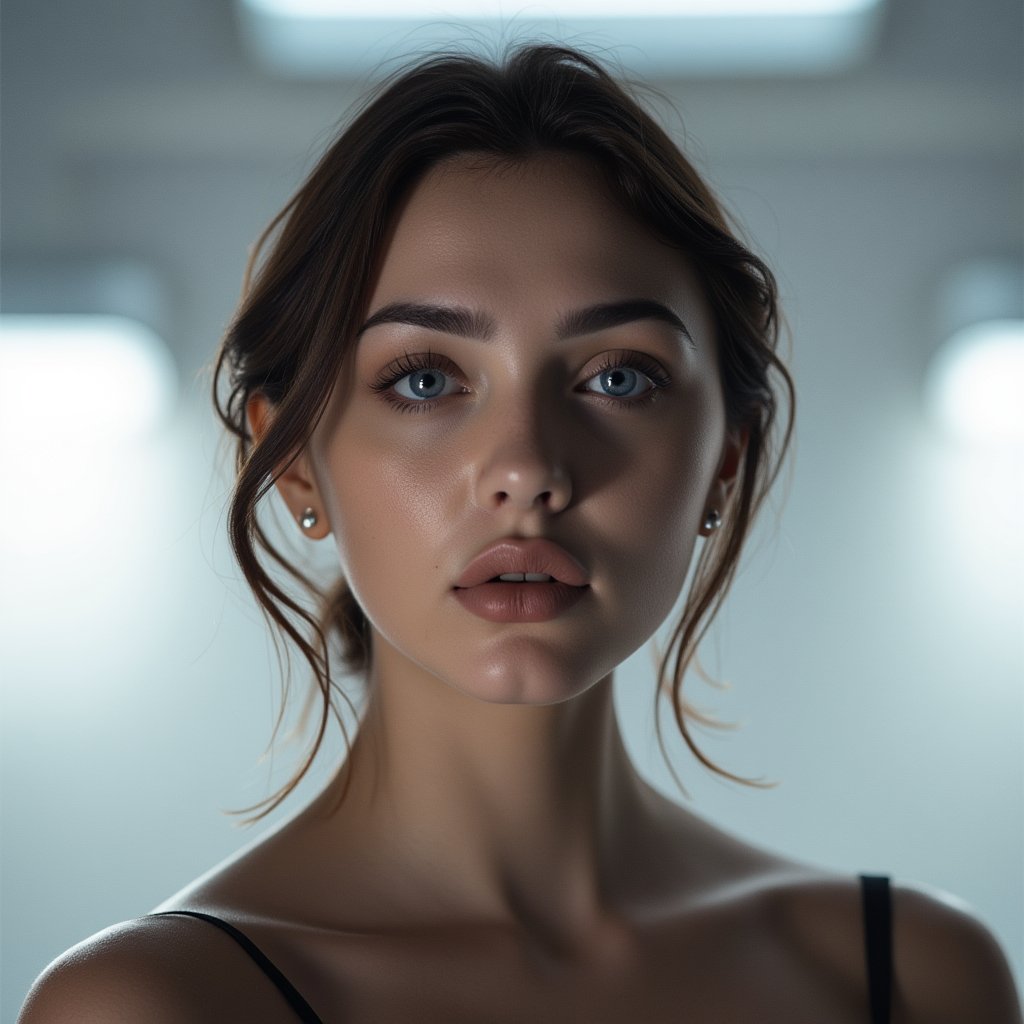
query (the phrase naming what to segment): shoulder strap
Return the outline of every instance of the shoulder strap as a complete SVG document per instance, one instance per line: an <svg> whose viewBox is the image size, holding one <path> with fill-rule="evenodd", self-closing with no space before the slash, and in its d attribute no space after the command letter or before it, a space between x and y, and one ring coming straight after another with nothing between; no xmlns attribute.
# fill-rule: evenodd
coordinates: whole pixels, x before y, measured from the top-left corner
<svg viewBox="0 0 1024 1024"><path fill-rule="evenodd" d="M892 927L890 881L888 876L860 875L862 896L871 1024L889 1024L891 1007L892 973Z"/></svg>
<svg viewBox="0 0 1024 1024"><path fill-rule="evenodd" d="M234 939L277 987L303 1024L323 1024L321 1019L287 978L257 946L245 934L229 923L213 915L192 911L166 911L146 916L164 916L177 915L188 916L207 921L224 931Z"/></svg>

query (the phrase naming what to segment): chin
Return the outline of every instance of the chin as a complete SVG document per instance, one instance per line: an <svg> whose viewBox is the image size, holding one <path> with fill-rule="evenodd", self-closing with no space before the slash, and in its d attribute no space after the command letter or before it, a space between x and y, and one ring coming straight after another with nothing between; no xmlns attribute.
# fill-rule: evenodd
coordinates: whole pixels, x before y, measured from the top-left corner
<svg viewBox="0 0 1024 1024"><path fill-rule="evenodd" d="M489 703L528 706L545 706L562 703L578 697L610 673L612 668L591 664L581 665L556 656L532 640L514 644L515 650L502 649L499 657L496 651L490 657L481 659L475 670L464 662L456 676L448 682L467 696Z"/></svg>

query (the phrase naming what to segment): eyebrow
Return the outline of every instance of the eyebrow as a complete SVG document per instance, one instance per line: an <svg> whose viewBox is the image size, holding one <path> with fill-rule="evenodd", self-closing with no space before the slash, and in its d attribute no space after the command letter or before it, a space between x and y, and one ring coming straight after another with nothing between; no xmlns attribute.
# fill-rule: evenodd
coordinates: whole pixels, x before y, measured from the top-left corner
<svg viewBox="0 0 1024 1024"><path fill-rule="evenodd" d="M402 323L472 339L487 341L493 339L496 329L495 321L484 313L463 307L413 302L395 302L385 305L371 316L357 332L357 339L370 328L385 323ZM684 336L690 344L694 346L694 339L683 321L663 303L647 299L629 299L620 301L598 304L568 312L559 318L555 333L559 341L641 320L656 320L669 324Z"/></svg>

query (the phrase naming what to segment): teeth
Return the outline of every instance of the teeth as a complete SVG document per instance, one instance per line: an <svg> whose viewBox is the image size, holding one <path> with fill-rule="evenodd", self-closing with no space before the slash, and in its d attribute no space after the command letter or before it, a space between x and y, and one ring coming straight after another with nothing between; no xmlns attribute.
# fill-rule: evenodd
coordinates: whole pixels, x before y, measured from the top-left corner
<svg viewBox="0 0 1024 1024"><path fill-rule="evenodd" d="M503 581L516 582L549 582L553 580L551 576L546 574L532 573L507 573L499 576L498 578Z"/></svg>

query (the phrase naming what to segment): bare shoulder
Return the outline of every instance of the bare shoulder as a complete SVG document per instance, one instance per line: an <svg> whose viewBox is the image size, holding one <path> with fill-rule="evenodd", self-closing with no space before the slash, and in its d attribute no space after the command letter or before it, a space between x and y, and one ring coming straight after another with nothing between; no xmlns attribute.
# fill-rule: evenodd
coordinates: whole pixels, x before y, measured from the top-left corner
<svg viewBox="0 0 1024 1024"><path fill-rule="evenodd" d="M140 1020L154 1024L197 1024L232 1019L239 1008L238 996L240 988L231 982L238 969L214 929L191 928L189 919L145 917L115 924L76 944L50 963L31 987L17 1024L81 1024L82 1020L102 1024L137 1024Z"/></svg>
<svg viewBox="0 0 1024 1024"><path fill-rule="evenodd" d="M899 883L891 886L893 982L894 994L893 1021L902 1024L958 1024L980 1021L1021 1024L1021 1010L1010 967L995 937L965 902L929 886ZM866 990L866 961L861 890L859 877L809 870L775 875L761 893L776 926L811 961L850 991Z"/></svg>
<svg viewBox="0 0 1024 1024"><path fill-rule="evenodd" d="M926 1021L936 1024L981 1020L1021 1024L1021 1008L1008 962L995 937L965 902L938 889L911 884L893 886L893 953L898 995L906 1010L906 1019L911 1022Z"/></svg>

